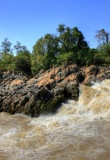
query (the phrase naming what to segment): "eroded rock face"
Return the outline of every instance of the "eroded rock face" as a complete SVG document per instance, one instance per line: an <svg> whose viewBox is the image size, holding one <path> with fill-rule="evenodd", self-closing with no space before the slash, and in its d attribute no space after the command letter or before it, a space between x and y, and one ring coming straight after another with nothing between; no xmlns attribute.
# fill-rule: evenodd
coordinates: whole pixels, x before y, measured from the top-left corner
<svg viewBox="0 0 110 160"><path fill-rule="evenodd" d="M24 76L14 75L10 75L6 77L3 78L2 73L0 75L1 75L0 88L0 112L3 111L11 113L11 114L20 113L26 114L32 116L39 116L40 114L55 113L60 106L61 103L69 99L78 100L79 94L79 84L92 85L93 80L94 82L99 81L99 82L105 79L110 78L110 68L108 67L98 67L94 65L87 67L83 67L81 68L76 65L72 65L68 66L62 66L55 68L53 68L45 72L38 74L32 78L30 79Z"/></svg>

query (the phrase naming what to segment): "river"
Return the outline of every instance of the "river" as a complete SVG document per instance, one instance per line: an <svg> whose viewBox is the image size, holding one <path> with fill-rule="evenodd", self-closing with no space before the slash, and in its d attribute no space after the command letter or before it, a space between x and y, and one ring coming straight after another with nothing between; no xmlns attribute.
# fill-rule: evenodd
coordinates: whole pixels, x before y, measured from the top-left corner
<svg viewBox="0 0 110 160"><path fill-rule="evenodd" d="M0 160L110 160L110 80L106 80L101 83L97 83L90 87L80 85L80 97L78 102L71 100L64 104L62 106L55 115L45 115L47 116L42 115L37 118L31 118L31 117L19 114L11 115L7 113L0 113Z"/></svg>

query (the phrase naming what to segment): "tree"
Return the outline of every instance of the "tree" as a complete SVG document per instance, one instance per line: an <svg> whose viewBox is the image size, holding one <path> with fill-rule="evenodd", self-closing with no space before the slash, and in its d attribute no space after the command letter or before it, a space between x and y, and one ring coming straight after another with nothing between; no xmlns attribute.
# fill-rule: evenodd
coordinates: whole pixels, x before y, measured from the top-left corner
<svg viewBox="0 0 110 160"><path fill-rule="evenodd" d="M44 40L44 38L42 36L36 43L33 47L32 55L33 54L35 56L41 54L39 55L44 55L45 53Z"/></svg>
<svg viewBox="0 0 110 160"><path fill-rule="evenodd" d="M1 59L0 66L1 69L8 70L12 71L13 70L13 66L14 56L12 53L12 49L11 48L12 43L7 39L9 38L5 38L3 42L2 41L1 46L0 59Z"/></svg>
<svg viewBox="0 0 110 160"><path fill-rule="evenodd" d="M65 30L65 25L63 24L59 24L57 30L60 34L63 34Z"/></svg>
<svg viewBox="0 0 110 160"><path fill-rule="evenodd" d="M39 54L37 55L33 55L32 53L31 60L31 70L33 75L35 75L35 74L39 72L37 71L40 71L43 67L43 63L42 65L43 59L43 55Z"/></svg>
<svg viewBox="0 0 110 160"><path fill-rule="evenodd" d="M109 41L110 36L109 38L110 34L110 33L105 31L104 29L101 29L97 31L95 37L96 37L99 44L104 44L108 45Z"/></svg>
<svg viewBox="0 0 110 160"><path fill-rule="evenodd" d="M14 58L13 54L2 54L2 58L0 63L0 67L1 69L13 71L13 68Z"/></svg>
<svg viewBox="0 0 110 160"><path fill-rule="evenodd" d="M32 57L33 64L36 64L36 71L39 71L37 70L42 68L44 69L48 69L53 66L56 62L56 57L58 53L58 42L56 36L55 36L52 34L46 34L45 36L39 39L36 43L33 48ZM32 66L32 69L33 67L35 71L35 67Z"/></svg>
<svg viewBox="0 0 110 160"><path fill-rule="evenodd" d="M88 47L89 49L88 44L85 40L84 36L81 31L79 31L77 27L75 27L72 29L73 41L74 42L76 46L78 51L84 49L88 49Z"/></svg>
<svg viewBox="0 0 110 160"><path fill-rule="evenodd" d="M58 38L57 36L58 41L60 54L64 53L71 52L72 46L71 41L72 43L72 38L71 29L70 28L65 26L64 24L60 24L57 29L58 33Z"/></svg>
<svg viewBox="0 0 110 160"><path fill-rule="evenodd" d="M17 41L15 46L14 44L14 49L15 49L17 54L18 53L21 51L26 51L27 49L27 47L26 46L22 46L20 42L18 41Z"/></svg>
<svg viewBox="0 0 110 160"><path fill-rule="evenodd" d="M103 55L110 56L110 42L109 41L110 37L110 33L105 31L104 29L99 29L101 30L98 30L96 35L95 36L97 39L98 44L99 42L98 48L99 52L103 54Z"/></svg>
<svg viewBox="0 0 110 160"><path fill-rule="evenodd" d="M33 47L32 58L31 56L32 67L32 71L35 75L35 72L38 72L41 68L44 69L48 69L54 65L65 63L72 63L70 62L76 63L83 64L86 62L82 59L85 58L89 48L87 43L81 31L79 31L77 27L72 28L68 27L67 28L64 24L60 24L59 26L58 24L57 32L58 32L57 36L56 36L52 34L47 34L43 37L40 38ZM81 62L82 60L83 62L83 63Z"/></svg>
<svg viewBox="0 0 110 160"><path fill-rule="evenodd" d="M64 56L65 61L67 56L67 60L69 56L70 58L70 52L71 53L72 53L71 55L73 55L74 56L71 56L71 57L72 61L73 62L81 65L84 64L85 64L85 60L87 55L85 55L89 53L88 52L89 47L87 42L86 42L84 37L81 31L79 31L77 27L72 28L68 27L64 26L66 25L60 24L62 25L59 25L57 30L59 34L58 38L60 54L63 54ZM59 58L61 62L61 56L59 54L58 60ZM69 54L68 56L66 55Z"/></svg>
<svg viewBox="0 0 110 160"><path fill-rule="evenodd" d="M9 42L8 38L5 38L1 45L2 51L2 53L8 54L11 53L11 47L12 43L10 42Z"/></svg>
<svg viewBox="0 0 110 160"><path fill-rule="evenodd" d="M66 52L64 53L71 52L73 48L72 36L71 31L71 29L70 28L65 26L66 25L60 25L58 26L62 28L58 28L57 30L59 34L59 36L57 37L59 45L60 54Z"/></svg>
<svg viewBox="0 0 110 160"><path fill-rule="evenodd" d="M67 27L63 24L62 24L58 26L57 30L59 34L58 38L60 50L62 53L66 52L64 53L71 52L78 52L78 51L83 49L88 48L88 45L84 38L84 37L81 31L79 31L77 27L72 28L68 27Z"/></svg>
<svg viewBox="0 0 110 160"><path fill-rule="evenodd" d="M20 51L16 56L14 61L15 69L16 70L19 72L23 72L27 74L31 74L31 55L29 51L27 50L23 51Z"/></svg>

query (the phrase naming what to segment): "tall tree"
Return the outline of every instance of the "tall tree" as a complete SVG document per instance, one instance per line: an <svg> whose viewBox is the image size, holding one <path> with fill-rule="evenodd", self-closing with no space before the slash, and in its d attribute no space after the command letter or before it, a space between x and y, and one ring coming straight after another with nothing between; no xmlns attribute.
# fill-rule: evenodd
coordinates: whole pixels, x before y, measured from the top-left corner
<svg viewBox="0 0 110 160"><path fill-rule="evenodd" d="M110 36L109 38L110 34L110 33L105 31L105 29L101 29L97 31L95 36L97 39L98 43L103 44L104 44L108 45L109 41Z"/></svg>
<svg viewBox="0 0 110 160"><path fill-rule="evenodd" d="M85 40L84 36L81 31L79 31L77 27L75 27L72 29L73 41L76 45L78 50L82 50L83 49L88 48L88 45L86 41Z"/></svg>
<svg viewBox="0 0 110 160"><path fill-rule="evenodd" d="M106 29L101 29L99 30L98 30L96 35L95 36L97 39L98 44L99 42L98 48L99 52L104 56L106 56L110 57L110 40L109 42L110 38L110 33L106 31L104 30Z"/></svg>
<svg viewBox="0 0 110 160"><path fill-rule="evenodd" d="M67 28L64 24L60 24L59 26L58 24L57 32L58 32L57 36L56 36L52 34L47 34L43 37L39 39L33 47L32 58L31 56L32 66L32 72L34 72L38 71L42 68L47 69L51 67L57 63L58 61L58 64L62 64L63 62L68 63L78 63L83 64L85 62L83 57L87 55L85 54L89 47L81 31L79 31L77 27L72 28L68 27ZM80 63L80 61L83 61L83 63Z"/></svg>
<svg viewBox="0 0 110 160"><path fill-rule="evenodd" d="M1 54L0 52L1 63L2 69L8 70L12 70L12 66L11 68L13 61L13 57L15 56L13 56L11 47L12 43L7 39L9 38L5 38L3 42L1 44Z"/></svg>
<svg viewBox="0 0 110 160"><path fill-rule="evenodd" d="M77 27L72 28L68 27L66 27L66 26L62 24L63 25L59 25L57 29L57 30L59 34L58 39L60 48L62 52L62 53L67 52L75 52L73 51L77 52L82 49L88 48L88 46L87 42L86 42L84 37L81 31L79 31Z"/></svg>
<svg viewBox="0 0 110 160"><path fill-rule="evenodd" d="M56 60L56 57L58 53L58 43L57 39L54 35L50 34L46 34L46 35L38 40L34 46L33 49L32 57L35 57L33 58L32 59L34 64L34 60L37 67L38 65L38 68L42 68L39 66L41 66L45 69L47 69L55 64ZM42 61L39 61L40 60Z"/></svg>
<svg viewBox="0 0 110 160"><path fill-rule="evenodd" d="M9 38L5 38L1 45L2 51L2 53L8 54L11 53L11 47L12 43L7 39Z"/></svg>

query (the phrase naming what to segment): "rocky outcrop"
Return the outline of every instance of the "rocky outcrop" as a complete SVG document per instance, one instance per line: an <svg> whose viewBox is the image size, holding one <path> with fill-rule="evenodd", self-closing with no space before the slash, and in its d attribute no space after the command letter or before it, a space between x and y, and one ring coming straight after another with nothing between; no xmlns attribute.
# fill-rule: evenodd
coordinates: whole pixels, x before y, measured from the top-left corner
<svg viewBox="0 0 110 160"><path fill-rule="evenodd" d="M78 100L79 94L79 85L82 84L88 85L92 85L92 83L97 81L99 82L105 79L110 78L110 68L108 67L99 67L94 65L87 67L81 67L81 68L76 65L70 65L68 66L62 66L54 68L51 69L45 72L38 74L32 78L30 79L24 76L16 75L9 75L5 77L4 77L2 73L0 75L0 112L5 111L5 112L9 112L10 114L21 113L36 117L42 114L55 113L60 106L62 102L63 102L69 99Z"/></svg>

